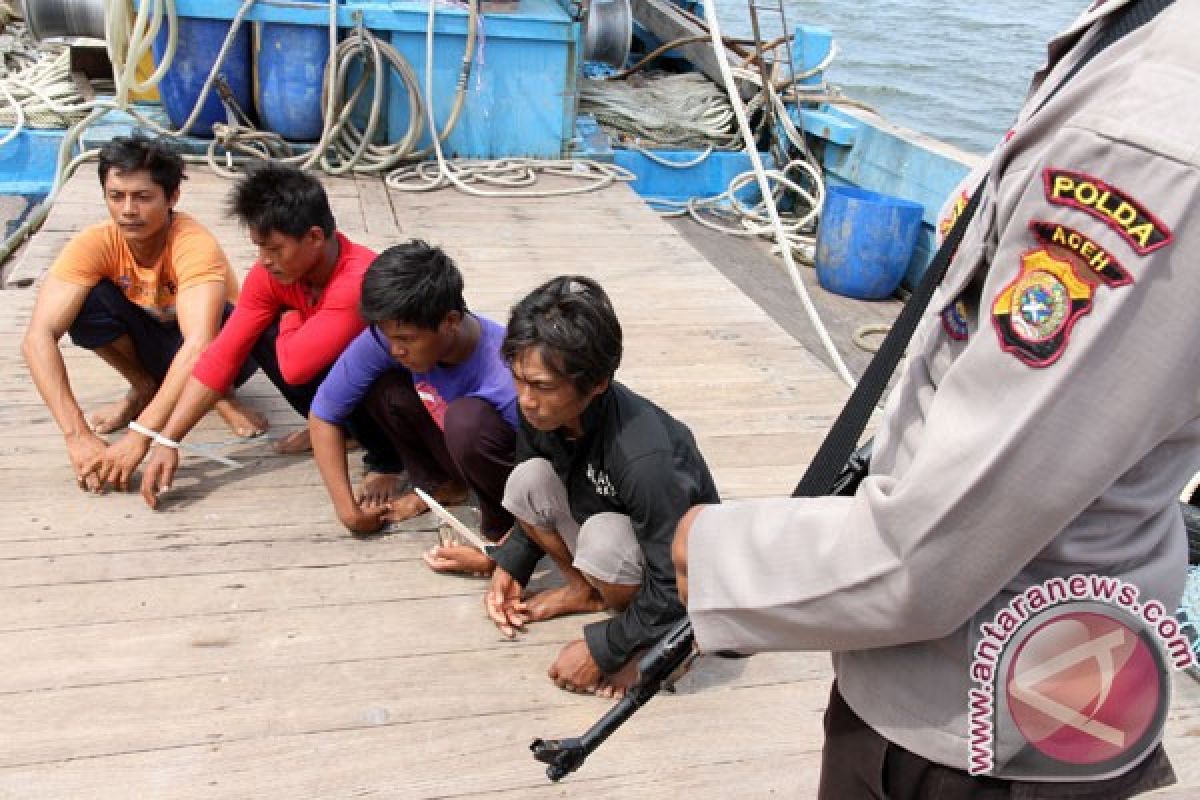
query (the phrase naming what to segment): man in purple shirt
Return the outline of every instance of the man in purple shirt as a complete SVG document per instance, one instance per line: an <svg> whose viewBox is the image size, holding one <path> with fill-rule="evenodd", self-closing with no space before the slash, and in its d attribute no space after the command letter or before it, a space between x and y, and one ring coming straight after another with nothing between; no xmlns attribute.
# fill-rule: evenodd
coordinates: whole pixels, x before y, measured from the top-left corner
<svg viewBox="0 0 1200 800"><path fill-rule="evenodd" d="M385 504L373 503L353 493L347 470L344 426L351 413L362 403L403 460L412 483L443 503L463 502L470 487L480 499L482 535L493 541L504 537L514 520L502 505L505 483L513 468L517 414L513 378L499 350L505 334L504 326L468 311L463 297L463 276L446 253L418 239L386 249L369 267L363 281L359 312L370 326L352 342L334 364L313 400L309 419L316 462L341 522L352 532L362 534L379 531L386 522L413 518L429 509L412 490ZM441 547L426 555L426 562L436 570L491 571L492 561L473 549Z"/></svg>

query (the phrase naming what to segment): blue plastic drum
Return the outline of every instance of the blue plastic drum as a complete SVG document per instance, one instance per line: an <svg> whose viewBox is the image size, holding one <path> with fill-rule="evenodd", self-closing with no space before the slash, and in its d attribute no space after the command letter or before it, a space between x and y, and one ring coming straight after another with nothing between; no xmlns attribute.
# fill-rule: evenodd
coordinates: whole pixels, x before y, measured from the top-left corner
<svg viewBox="0 0 1200 800"><path fill-rule="evenodd" d="M171 65L158 86L164 108L173 126L179 129L192 112L230 28L230 21L179 17L178 22L178 38L177 49ZM236 101L243 110L249 111L251 98L251 39L249 25L242 24L219 71L229 85ZM212 137L212 123L226 123L227 115L214 86L207 96L197 121L187 133L197 136ZM156 62L160 64L166 47L167 37L165 24L154 41L153 52Z"/></svg>
<svg viewBox="0 0 1200 800"><path fill-rule="evenodd" d="M844 186L829 187L817 239L815 263L819 284L832 292L857 299L876 300L890 297L900 285L913 254L923 215L923 208L920 204L859 188Z"/></svg>
<svg viewBox="0 0 1200 800"><path fill-rule="evenodd" d="M322 106L322 86L329 53L329 33L326 27L263 22L259 28L256 57L255 101L263 127L295 142L313 142L319 139L323 127Z"/></svg>

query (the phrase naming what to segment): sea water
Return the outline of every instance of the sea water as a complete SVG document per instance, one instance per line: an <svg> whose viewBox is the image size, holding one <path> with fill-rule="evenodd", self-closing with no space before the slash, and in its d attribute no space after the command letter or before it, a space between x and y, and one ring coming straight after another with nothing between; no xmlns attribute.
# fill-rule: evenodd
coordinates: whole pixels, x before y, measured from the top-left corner
<svg viewBox="0 0 1200 800"><path fill-rule="evenodd" d="M850 97L867 103L891 121L928 134L973 153L984 154L996 144L1010 126L1025 95L1033 72L1045 62L1046 43L1091 4L1091 0L786 0L783 9L789 28L803 23L831 29L841 53L826 76ZM749 37L752 31L746 0L722 0L718 6L726 36ZM780 31L778 11L758 11L764 41L776 37ZM757 0L761 8L771 0Z"/></svg>

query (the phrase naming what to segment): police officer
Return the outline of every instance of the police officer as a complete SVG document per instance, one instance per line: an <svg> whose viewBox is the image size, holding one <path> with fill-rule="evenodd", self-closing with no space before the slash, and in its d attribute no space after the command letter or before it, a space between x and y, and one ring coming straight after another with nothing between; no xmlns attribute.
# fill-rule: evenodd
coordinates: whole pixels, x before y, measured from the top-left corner
<svg viewBox="0 0 1200 800"><path fill-rule="evenodd" d="M1173 782L1172 766L1152 741L1139 760L1096 774L1077 770L1067 783L969 775L968 690L981 627L1023 591L1055 577L1088 574L1117 577L1138 589L1140 601L1176 608L1185 581L1186 541L1176 497L1200 460L1200 378L1195 311L1200 301L1200 120L1200 64L1192 49L1200 31L1200 5L1178 1L1087 60L1087 52L1131 0L1100 0L1056 40L1010 135L952 197L949 214L982 183L981 204L914 337L877 433L871 473L854 497L759 500L692 509L680 523L673 553L699 646L706 651L833 650L836 679L827 713L821 797L1125 797Z"/></svg>

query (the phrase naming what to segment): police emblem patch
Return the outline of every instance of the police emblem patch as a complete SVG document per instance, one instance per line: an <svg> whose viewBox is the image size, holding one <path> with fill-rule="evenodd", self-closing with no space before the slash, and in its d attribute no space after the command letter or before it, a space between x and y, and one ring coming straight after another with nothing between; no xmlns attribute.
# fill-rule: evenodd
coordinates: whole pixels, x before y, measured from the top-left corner
<svg viewBox="0 0 1200 800"><path fill-rule="evenodd" d="M1075 322L1091 310L1094 287L1079 276L1070 262L1055 257L1043 248L1023 256L1020 274L1000 292L993 305L992 315L1002 349L1013 354L1022 362L1031 367L1046 367L1056 362L1064 350Z"/></svg>
<svg viewBox="0 0 1200 800"><path fill-rule="evenodd" d="M969 333L967 318L967 307L965 302L960 299L946 307L941 314L942 325L946 333L953 341L964 341L968 339Z"/></svg>

